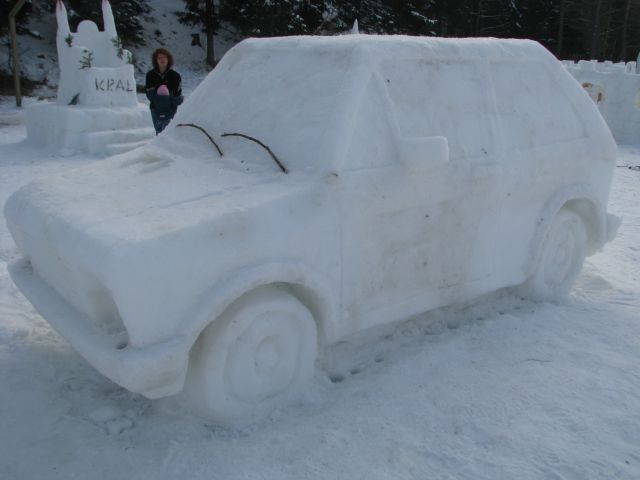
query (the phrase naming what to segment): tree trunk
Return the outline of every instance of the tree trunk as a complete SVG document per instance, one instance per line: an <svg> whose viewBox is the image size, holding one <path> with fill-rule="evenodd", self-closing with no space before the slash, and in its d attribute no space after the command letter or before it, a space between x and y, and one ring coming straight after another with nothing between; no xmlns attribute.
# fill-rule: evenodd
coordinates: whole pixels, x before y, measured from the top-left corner
<svg viewBox="0 0 640 480"><path fill-rule="evenodd" d="M562 59L562 52L564 32L565 14L566 0L561 0L560 7L558 28L557 39L557 43L556 54L557 58Z"/></svg>
<svg viewBox="0 0 640 480"><path fill-rule="evenodd" d="M215 13L213 0L205 0L205 14L206 48L206 63L212 67L215 67L214 35L215 23Z"/></svg>
<svg viewBox="0 0 640 480"><path fill-rule="evenodd" d="M605 14L606 22L603 27L602 32L604 33L603 44L601 45L600 52L604 59L613 59L615 54L616 46L616 38L610 38L613 36L609 33L612 31L611 27L614 10L612 3L611 2L607 5L608 9ZM613 40L613 44L611 44L610 40Z"/></svg>
<svg viewBox="0 0 640 480"><path fill-rule="evenodd" d="M14 85L16 100L16 107L22 107L22 98L20 76L20 61L17 43L16 23L15 18L19 11L27 0L18 0L9 13L9 25L11 44L11 51L13 66Z"/></svg>
<svg viewBox="0 0 640 480"><path fill-rule="evenodd" d="M627 35L631 4L631 0L626 0L625 4L623 24L622 25L621 43L620 52L620 60L626 63L627 57Z"/></svg>
<svg viewBox="0 0 640 480"><path fill-rule="evenodd" d="M478 37L480 33L481 24L482 6L482 0L476 0L476 6L475 19L473 27L473 36Z"/></svg>
<svg viewBox="0 0 640 480"><path fill-rule="evenodd" d="M591 41L590 54L591 59L597 59L599 49L600 37L600 17L603 0L597 0L596 5L595 13L593 23L593 28Z"/></svg>

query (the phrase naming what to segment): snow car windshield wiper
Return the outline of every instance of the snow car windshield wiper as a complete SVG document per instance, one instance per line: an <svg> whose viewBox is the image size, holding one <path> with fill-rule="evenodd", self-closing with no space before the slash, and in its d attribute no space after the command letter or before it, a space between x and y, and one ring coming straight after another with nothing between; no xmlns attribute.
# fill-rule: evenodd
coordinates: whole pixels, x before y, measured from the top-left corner
<svg viewBox="0 0 640 480"><path fill-rule="evenodd" d="M259 140L251 136L241 133L234 132L230 133L223 133L220 137L240 137L254 142L266 150L283 173L287 174L288 170L277 157L269 147ZM203 133L210 141L214 146L221 157L225 156L222 151L211 135L202 127L195 124L190 123L188 124L178 124L177 127L190 127L195 128Z"/></svg>

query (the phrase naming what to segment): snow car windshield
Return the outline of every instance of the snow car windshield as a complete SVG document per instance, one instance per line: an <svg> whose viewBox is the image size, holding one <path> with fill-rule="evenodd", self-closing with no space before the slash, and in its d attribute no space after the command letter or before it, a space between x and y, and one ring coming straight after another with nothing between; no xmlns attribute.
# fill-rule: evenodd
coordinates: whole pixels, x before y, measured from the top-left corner
<svg viewBox="0 0 640 480"><path fill-rule="evenodd" d="M289 171L325 172L334 167L329 164L340 134L339 121L347 112L349 89L345 85L352 51L343 49L312 49L296 46L295 42L277 48L256 44L249 40L230 51L211 74L198 87L179 110L173 123L195 125L204 129L219 146L229 161L220 163L231 167L234 159L260 170L264 167L270 170L279 168L264 147L241 136L221 136L225 133L238 133L253 137L268 146ZM173 139L194 147L194 143L209 150L210 155L218 156L214 146L204 133L195 128L176 128L169 133Z"/></svg>

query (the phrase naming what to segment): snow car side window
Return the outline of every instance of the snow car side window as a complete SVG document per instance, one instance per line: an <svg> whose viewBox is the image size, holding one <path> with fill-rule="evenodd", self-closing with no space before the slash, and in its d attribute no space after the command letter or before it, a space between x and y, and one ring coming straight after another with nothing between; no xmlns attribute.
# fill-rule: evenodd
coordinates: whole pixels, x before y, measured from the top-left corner
<svg viewBox="0 0 640 480"><path fill-rule="evenodd" d="M584 126L567 97L554 80L544 64L531 62L513 63L493 62L491 68L496 96L496 107L502 120L507 151L521 151L545 146L560 142L575 140L585 136Z"/></svg>
<svg viewBox="0 0 640 480"><path fill-rule="evenodd" d="M487 117L491 112L491 108L478 67L474 62L449 63L413 60L382 62L381 69L386 87L395 110L395 114L401 137L409 138L443 136L448 140L451 160L469 159L478 157L482 158L493 152L492 132Z"/></svg>

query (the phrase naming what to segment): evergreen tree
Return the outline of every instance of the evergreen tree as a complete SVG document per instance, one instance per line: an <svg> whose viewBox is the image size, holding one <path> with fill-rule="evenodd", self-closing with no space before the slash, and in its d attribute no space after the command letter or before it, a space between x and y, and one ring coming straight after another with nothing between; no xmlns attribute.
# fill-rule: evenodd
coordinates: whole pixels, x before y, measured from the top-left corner
<svg viewBox="0 0 640 480"><path fill-rule="evenodd" d="M617 58L624 61L636 60L640 46L640 0L623 0L620 10L619 31L619 46Z"/></svg>
<svg viewBox="0 0 640 480"><path fill-rule="evenodd" d="M180 22L187 25L197 26L201 26L206 36L206 43L207 47L206 60L211 67L215 66L214 37L219 26L218 17L216 13L216 2L213 0L183 0L185 10L176 13Z"/></svg>
<svg viewBox="0 0 640 480"><path fill-rule="evenodd" d="M471 35L471 19L472 17L471 4L468 0L432 0L425 10L425 14L434 20L433 28L438 36L449 37L459 37Z"/></svg>
<svg viewBox="0 0 640 480"><path fill-rule="evenodd" d="M9 25L9 13L16 3L16 0L0 0L0 17L0 36L4 36L8 33ZM16 16L16 26L18 31L21 31L21 27L27 22L33 10L30 2L26 2Z"/></svg>
<svg viewBox="0 0 640 480"><path fill-rule="evenodd" d="M391 0L334 0L335 10L336 16L335 25L338 31L344 31L350 29L357 19L361 31L364 33L399 33L403 27L399 20L397 13L399 6L402 2Z"/></svg>
<svg viewBox="0 0 640 480"><path fill-rule="evenodd" d="M437 33L436 22L431 15L429 10L433 4L433 0L397 0L390 3L393 10L393 19L394 29L391 33L431 36L435 36Z"/></svg>
<svg viewBox="0 0 640 480"><path fill-rule="evenodd" d="M332 9L328 0L274 0L270 1L260 0L226 0L221 2L220 11L221 18L231 23L245 35L261 37L268 36L307 34L315 33L325 25L326 13Z"/></svg>
<svg viewBox="0 0 640 480"><path fill-rule="evenodd" d="M640 45L640 0L216 0L220 21L228 22L245 36L265 36L303 34L331 34L349 31L357 18L362 33L408 34L453 37L475 37L530 38L538 41L561 58L635 59ZM208 16L202 7L207 0L183 0L188 9L181 16L193 24L201 24Z"/></svg>
<svg viewBox="0 0 640 480"><path fill-rule="evenodd" d="M119 36L124 45L144 45L143 28L141 21L144 18L149 20L151 9L147 0L110 0ZM101 2L95 1L89 2L85 0L67 0L67 8L69 16L69 21L72 31L76 29L79 22L86 19L94 21L102 30L103 26Z"/></svg>
<svg viewBox="0 0 640 480"><path fill-rule="evenodd" d="M513 37L514 25L517 21L517 6L519 2L508 0L477 0L474 7L476 16L474 20L476 21L475 30L472 35L480 37L485 37L489 36L496 37Z"/></svg>

